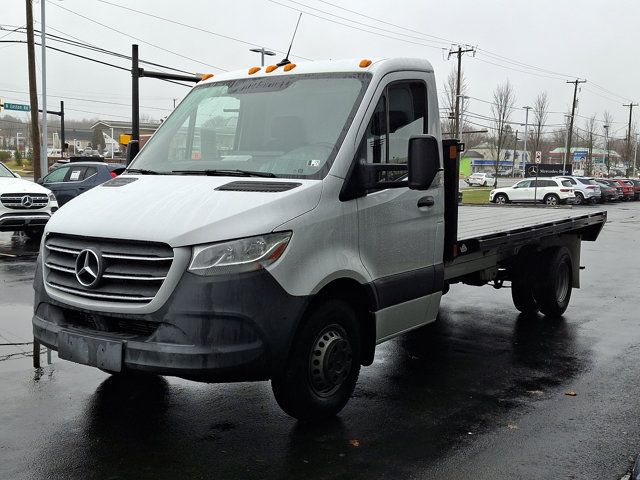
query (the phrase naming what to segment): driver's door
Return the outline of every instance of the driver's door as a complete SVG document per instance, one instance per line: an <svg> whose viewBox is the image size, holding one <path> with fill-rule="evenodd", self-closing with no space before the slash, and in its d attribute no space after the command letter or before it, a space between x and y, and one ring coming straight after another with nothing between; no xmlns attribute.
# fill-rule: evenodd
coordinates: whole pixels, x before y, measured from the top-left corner
<svg viewBox="0 0 640 480"><path fill-rule="evenodd" d="M357 200L358 216L359 248L361 260L373 279L379 302L379 310L376 314L376 334L379 341L432 321L437 314L442 287L443 269L443 203L440 173L429 190L422 191L410 190L406 185L395 188L386 188L371 192ZM427 83L418 77L414 80L391 81L379 87L375 106L369 114L370 119L359 144L356 160L364 160L369 163L384 163L407 164L408 142L412 135L427 133ZM405 172L388 172L380 180L402 182L407 179Z"/></svg>
<svg viewBox="0 0 640 480"><path fill-rule="evenodd" d="M533 190L530 188L531 180L523 180L514 185L512 190L509 195L511 201L522 202L533 201Z"/></svg>

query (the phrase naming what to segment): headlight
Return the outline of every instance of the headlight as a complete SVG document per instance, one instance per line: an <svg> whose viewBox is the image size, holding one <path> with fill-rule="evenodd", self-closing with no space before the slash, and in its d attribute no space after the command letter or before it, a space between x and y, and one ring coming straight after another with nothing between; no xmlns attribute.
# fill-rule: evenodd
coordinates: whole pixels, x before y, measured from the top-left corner
<svg viewBox="0 0 640 480"><path fill-rule="evenodd" d="M209 276L253 271L262 269L276 261L284 253L293 232L280 232L264 235L244 238L236 240L193 247L191 263L188 269L191 273L203 276Z"/></svg>
<svg viewBox="0 0 640 480"><path fill-rule="evenodd" d="M48 195L49 201L54 202L56 202L57 201L55 195L53 193L49 193Z"/></svg>

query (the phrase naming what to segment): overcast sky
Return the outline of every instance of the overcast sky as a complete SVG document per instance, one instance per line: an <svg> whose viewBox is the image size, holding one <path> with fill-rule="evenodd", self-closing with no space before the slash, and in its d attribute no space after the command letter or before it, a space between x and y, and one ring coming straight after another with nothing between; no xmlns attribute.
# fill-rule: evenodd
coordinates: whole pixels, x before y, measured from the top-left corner
<svg viewBox="0 0 640 480"><path fill-rule="evenodd" d="M617 123L612 126L613 136L624 136L628 111L621 104L639 100L640 70L635 49L639 39L640 2L636 0L612 0L605 3L592 0L483 0L436 1L430 0L295 0L248 0L244 1L164 0L106 0L221 35L199 31L94 0L49 0L46 4L46 23L50 33L74 37L107 49L129 55L132 43L140 43L140 58L198 73L242 69L259 64L259 55L247 51L253 45L286 51L299 11L304 11L291 59L299 63L307 59L388 57L395 56L426 57L434 64L439 89L455 62L445 60L451 40L480 47L475 57L465 56L463 64L471 96L488 102L496 85L509 80L516 90L518 107L532 104L537 93L547 91L553 112L565 112L571 103L572 87L564 82L578 77L588 80L579 93L579 115L589 116L609 109ZM49 50L47 60L48 109L56 109L62 95L65 105L70 118L130 119L131 81L128 73ZM28 100L26 45L0 43L0 94L7 102ZM157 119L171 112L174 97L180 100L189 89L153 79L141 79L141 112ZM1 25L25 26L25 0L2 0ZM489 105L473 99L469 110L482 115L489 114ZM99 59L129 68L127 60L101 55ZM25 39L23 34L0 31L0 40ZM562 123L563 113L551 114L549 123ZM39 29L40 1L34 2L34 15ZM516 111L511 120L524 122L524 111ZM40 51L37 46L38 80L40 90ZM51 46L73 49L50 40ZM513 64L515 60L537 69ZM87 55L86 51L73 48L76 52ZM378 31L378 35L361 30ZM90 100L122 104L97 103Z"/></svg>

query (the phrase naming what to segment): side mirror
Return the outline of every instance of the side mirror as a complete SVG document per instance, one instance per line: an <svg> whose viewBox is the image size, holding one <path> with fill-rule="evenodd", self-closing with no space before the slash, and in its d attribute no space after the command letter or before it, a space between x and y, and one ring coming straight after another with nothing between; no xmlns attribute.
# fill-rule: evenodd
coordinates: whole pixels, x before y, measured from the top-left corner
<svg viewBox="0 0 640 480"><path fill-rule="evenodd" d="M430 187L436 175L441 169L439 146L438 140L433 135L418 135L413 136L409 139L408 158L408 184L410 189L417 190L425 190Z"/></svg>
<svg viewBox="0 0 640 480"><path fill-rule="evenodd" d="M139 141L137 140L132 140L128 143L127 148L126 162L127 166L131 163L138 153L140 148L139 145Z"/></svg>

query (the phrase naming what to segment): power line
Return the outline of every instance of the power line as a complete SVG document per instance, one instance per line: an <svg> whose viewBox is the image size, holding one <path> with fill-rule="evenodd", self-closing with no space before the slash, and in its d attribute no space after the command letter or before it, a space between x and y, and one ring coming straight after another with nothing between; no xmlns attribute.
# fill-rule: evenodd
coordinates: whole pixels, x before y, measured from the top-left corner
<svg viewBox="0 0 640 480"><path fill-rule="evenodd" d="M172 19L167 18L147 12L104 0L97 0L98 2L106 4L125 10L130 11L153 18L188 28L197 31L213 35L218 37L223 38L254 47L262 47L258 43L246 41L236 37L234 37L191 25ZM291 55L294 57L306 60L312 60L312 59L298 55ZM279 53L286 53L285 51L272 49ZM221 69L221 70L225 71L227 70Z"/></svg>
<svg viewBox="0 0 640 480"><path fill-rule="evenodd" d="M324 20L329 22L347 27L356 30L379 36L384 38L388 38L410 44L418 45L430 48L441 50L442 46L435 46L424 43L414 41L395 37L377 32L377 31L368 30L328 18L288 5L275 0L266 0L268 1L294 11L303 13L306 15ZM101 2L105 0L97 0ZM369 28L375 28L374 26Z"/></svg>
<svg viewBox="0 0 640 480"><path fill-rule="evenodd" d="M187 60L211 67L223 71L227 71L226 69L192 58L152 43L146 41L138 37L133 36L122 31L86 16L64 7L56 3L48 2L52 5L89 21L115 32L150 46Z"/></svg>

